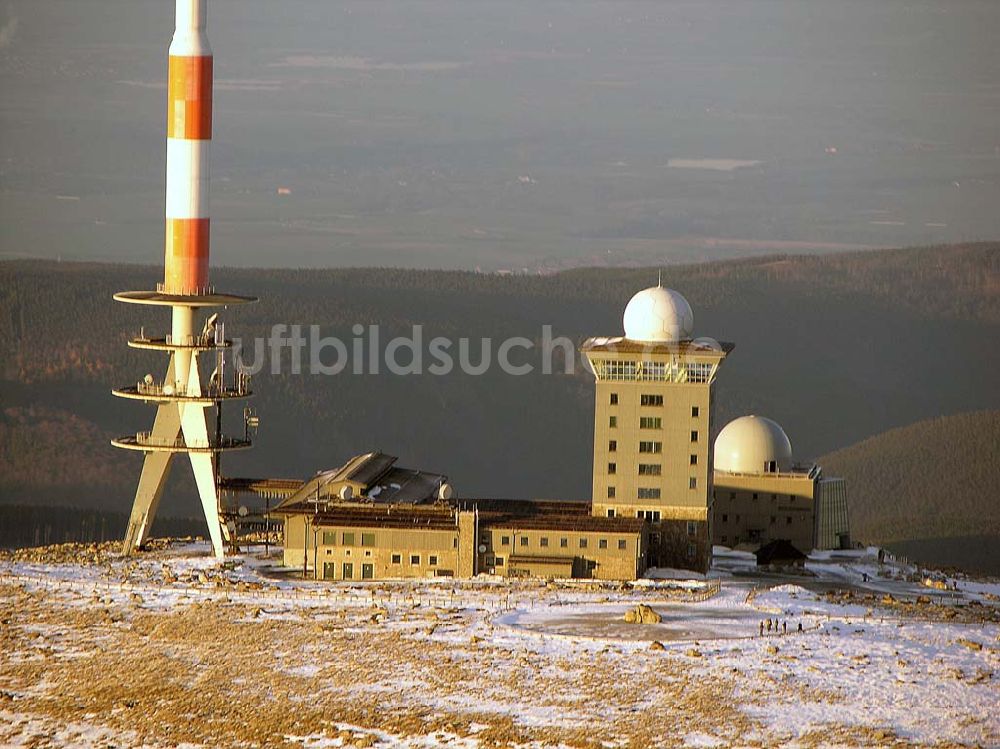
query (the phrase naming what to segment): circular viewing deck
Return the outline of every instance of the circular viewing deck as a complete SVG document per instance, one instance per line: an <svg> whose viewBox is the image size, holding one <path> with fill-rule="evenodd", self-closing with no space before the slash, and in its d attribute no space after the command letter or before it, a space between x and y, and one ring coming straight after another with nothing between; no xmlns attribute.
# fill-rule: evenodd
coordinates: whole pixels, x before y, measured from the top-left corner
<svg viewBox="0 0 1000 749"><path fill-rule="evenodd" d="M259 300L255 297L238 295L216 292L213 286L196 290L190 294L182 294L170 293L165 290L162 284L158 284L156 291L127 291L115 293L113 298L117 301L134 304L169 306L181 306L201 308L216 307L253 303Z"/></svg>
<svg viewBox="0 0 1000 749"><path fill-rule="evenodd" d="M223 436L217 441L197 442L188 443L182 438L172 441L162 440L152 437L151 432L141 432L134 435L125 436L111 440L113 446L130 450L146 452L197 453L209 453L248 449L252 444L250 440Z"/></svg>
<svg viewBox="0 0 1000 749"><path fill-rule="evenodd" d="M202 403L209 404L219 401L228 400L247 399L253 396L253 392L245 388L209 388L202 392L189 394L181 389L175 388L157 383L149 384L141 382L135 385L112 390L112 394L118 397L160 403L169 402Z"/></svg>
<svg viewBox="0 0 1000 749"><path fill-rule="evenodd" d="M182 350L187 351L204 351L219 350L231 348L232 340L218 340L213 336L187 336L182 339L176 339L169 334L163 337L153 338L141 335L127 341L130 348L153 350L172 351Z"/></svg>

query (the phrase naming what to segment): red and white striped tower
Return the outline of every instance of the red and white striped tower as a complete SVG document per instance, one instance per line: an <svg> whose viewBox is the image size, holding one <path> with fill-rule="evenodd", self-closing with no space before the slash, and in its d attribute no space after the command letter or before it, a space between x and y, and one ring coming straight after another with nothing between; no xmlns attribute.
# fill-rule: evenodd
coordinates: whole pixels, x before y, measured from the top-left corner
<svg viewBox="0 0 1000 749"><path fill-rule="evenodd" d="M209 283L209 147L212 135L212 97L213 61L206 34L206 0L177 0L175 32L169 50L166 168L165 253L164 281L153 291L119 292L114 299L129 303L168 306L172 309L171 335L159 338L142 335L129 341L130 347L171 353L165 378L157 382L150 374L135 385L113 390L114 395L157 404L157 412L152 430L112 440L115 446L146 453L124 544L124 553L132 553L147 540L174 456L182 452L189 456L216 556L223 556L223 539L229 535L219 506L218 475L221 452L250 446L249 438L226 438L221 433L222 401L250 397L249 378L239 375L227 385L222 354L231 346L214 314L196 335L195 311L255 301L252 297L216 293ZM199 353L215 352L217 365L207 384L203 385L198 364ZM206 409L216 407L216 428L209 433Z"/></svg>
<svg viewBox="0 0 1000 749"><path fill-rule="evenodd" d="M205 0L177 0L177 22L170 48L167 78L167 212L166 253L163 277L164 290L173 294L202 294L208 288L208 251L209 229L208 206L208 148L212 141L212 52L205 34Z"/></svg>

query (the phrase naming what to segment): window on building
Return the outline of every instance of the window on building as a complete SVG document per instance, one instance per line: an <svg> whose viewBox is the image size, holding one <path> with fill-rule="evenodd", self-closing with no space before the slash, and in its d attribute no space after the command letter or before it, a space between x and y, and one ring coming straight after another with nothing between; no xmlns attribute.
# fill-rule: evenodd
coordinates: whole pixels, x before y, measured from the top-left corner
<svg viewBox="0 0 1000 749"><path fill-rule="evenodd" d="M611 509L607 509L606 515L610 518L614 518L616 515L616 510L612 508Z"/></svg>
<svg viewBox="0 0 1000 749"><path fill-rule="evenodd" d="M661 475L661 464L639 464L638 470L639 475L644 475L657 476Z"/></svg>
<svg viewBox="0 0 1000 749"><path fill-rule="evenodd" d="M696 489L697 487L697 478L695 477L689 477L689 489Z"/></svg>
<svg viewBox="0 0 1000 749"><path fill-rule="evenodd" d="M599 539L599 549L607 549L608 547L608 543L607 539Z"/></svg>
<svg viewBox="0 0 1000 749"><path fill-rule="evenodd" d="M736 492L730 492L730 500L735 500L736 498Z"/></svg>
<svg viewBox="0 0 1000 749"><path fill-rule="evenodd" d="M723 544L729 543L728 542L728 536L726 535L722 535L721 538Z"/></svg>
<svg viewBox="0 0 1000 749"><path fill-rule="evenodd" d="M510 537L508 536L502 536L501 539L501 545L510 545Z"/></svg>
<svg viewBox="0 0 1000 749"><path fill-rule="evenodd" d="M619 539L617 543L617 547L619 550L623 550L627 549L627 540L625 539Z"/></svg>
<svg viewBox="0 0 1000 749"><path fill-rule="evenodd" d="M366 557L370 557L372 556L372 552L370 549L366 549L364 552L364 556Z"/></svg>
<svg viewBox="0 0 1000 749"><path fill-rule="evenodd" d="M560 548L567 548L568 546L568 539L566 538L560 538ZM615 512L612 510L608 512Z"/></svg>
<svg viewBox="0 0 1000 749"><path fill-rule="evenodd" d="M786 520L786 524L792 524L793 521L791 516L787 516Z"/></svg>
<svg viewBox="0 0 1000 749"><path fill-rule="evenodd" d="M698 456L695 454L691 454L690 457L689 463L692 467L693 466L697 465L698 461Z"/></svg>
<svg viewBox="0 0 1000 749"><path fill-rule="evenodd" d="M698 431L696 430L692 430L691 433L690 437L690 441L693 443L697 443L699 440Z"/></svg>
<svg viewBox="0 0 1000 749"><path fill-rule="evenodd" d="M653 546L658 546L660 543L660 533L651 533L649 539L650 537L650 544Z"/></svg>
<svg viewBox="0 0 1000 749"><path fill-rule="evenodd" d="M646 453L657 454L662 452L662 443L655 441L640 441L639 446L639 453Z"/></svg>
<svg viewBox="0 0 1000 749"><path fill-rule="evenodd" d="M342 536L343 545L348 546L353 546L355 543L355 533L351 532L344 532Z"/></svg>
<svg viewBox="0 0 1000 749"><path fill-rule="evenodd" d="M588 547L588 539L584 538L580 538L579 543L579 548L584 549Z"/></svg>
<svg viewBox="0 0 1000 749"><path fill-rule="evenodd" d="M724 514L726 513L722 514L722 521L723 523L727 523L728 521L728 514Z"/></svg>
<svg viewBox="0 0 1000 749"><path fill-rule="evenodd" d="M776 516L771 516L770 519L770 524L772 525L776 524Z"/></svg>
<svg viewBox="0 0 1000 749"><path fill-rule="evenodd" d="M487 555L485 558L485 566L490 567L495 566L495 557L491 555Z"/></svg>
<svg viewBox="0 0 1000 749"><path fill-rule="evenodd" d="M609 452L616 452L617 448L617 441L615 440L610 440L608 444L608 448Z"/></svg>
<svg viewBox="0 0 1000 749"><path fill-rule="evenodd" d="M638 490L638 499L659 499L661 496L661 492L660 488L654 487L640 487Z"/></svg>
<svg viewBox="0 0 1000 749"><path fill-rule="evenodd" d="M777 501L778 499L778 495L776 494L772 494L772 501Z"/></svg>
<svg viewBox="0 0 1000 749"><path fill-rule="evenodd" d="M521 536L519 540L520 542L520 546L524 547L528 547L529 540L527 536Z"/></svg>
<svg viewBox="0 0 1000 749"><path fill-rule="evenodd" d="M662 421L661 417L640 417L640 429L662 429Z"/></svg>
<svg viewBox="0 0 1000 749"><path fill-rule="evenodd" d="M362 533L361 538L362 546L375 546L375 533Z"/></svg>
<svg viewBox="0 0 1000 749"><path fill-rule="evenodd" d="M609 462L608 465L607 471L609 475L613 475L616 474L616 463L612 462Z"/></svg>
<svg viewBox="0 0 1000 749"><path fill-rule="evenodd" d="M397 565L401 563L401 554L395 553L391 555L391 564Z"/></svg>
<svg viewBox="0 0 1000 749"><path fill-rule="evenodd" d="M436 555L433 555L429 556L429 565L433 566L437 566L438 562L438 558Z"/></svg>
<svg viewBox="0 0 1000 749"><path fill-rule="evenodd" d="M546 537L542 537L540 540L540 546L543 547L548 547L549 543L549 539Z"/></svg>
<svg viewBox="0 0 1000 749"><path fill-rule="evenodd" d="M322 535L322 543L325 545L336 545L336 537L337 535L335 531L324 531Z"/></svg>
<svg viewBox="0 0 1000 749"><path fill-rule="evenodd" d="M610 416L609 419L609 427L612 428L616 428L617 426L617 417L615 416Z"/></svg>
<svg viewBox="0 0 1000 749"><path fill-rule="evenodd" d="M349 563L345 562L342 566L343 579L348 580L353 579L353 563Z"/></svg>
<svg viewBox="0 0 1000 749"><path fill-rule="evenodd" d="M752 499L756 501L757 499L758 501L758 493L754 492L756 493L752 493Z"/></svg>
<svg viewBox="0 0 1000 749"><path fill-rule="evenodd" d="M498 555L495 559L495 566L504 566L504 558L499 556Z"/></svg>
<svg viewBox="0 0 1000 749"><path fill-rule="evenodd" d="M777 473L777 465L775 461L766 461L764 465L764 472L769 473Z"/></svg>
<svg viewBox="0 0 1000 749"><path fill-rule="evenodd" d="M610 498L615 498L616 495L616 491L614 486L609 486L607 489L607 497Z"/></svg>
<svg viewBox="0 0 1000 749"><path fill-rule="evenodd" d="M692 406L691 410L691 414L692 418L698 418L700 414L700 408L697 406Z"/></svg>
<svg viewBox="0 0 1000 749"><path fill-rule="evenodd" d="M610 405L617 405L619 401L618 398L618 394L613 392L611 394L610 392L610 397L609 401Z"/></svg>
<svg viewBox="0 0 1000 749"><path fill-rule="evenodd" d="M697 523L694 521L687 521L687 535L692 536L696 535L697 531Z"/></svg>
<svg viewBox="0 0 1000 749"><path fill-rule="evenodd" d="M410 564L413 565L420 565L420 561L421 561L420 555L411 555L410 558Z"/></svg>
<svg viewBox="0 0 1000 749"><path fill-rule="evenodd" d="M689 544L687 551L687 557L690 559L695 559L697 552L697 548L695 544Z"/></svg>
<svg viewBox="0 0 1000 749"><path fill-rule="evenodd" d="M636 512L636 517L638 518L656 522L660 521L660 511L642 510Z"/></svg>
<svg viewBox="0 0 1000 749"><path fill-rule="evenodd" d="M663 395L651 394L641 394L640 399L640 406L662 406L664 402Z"/></svg>

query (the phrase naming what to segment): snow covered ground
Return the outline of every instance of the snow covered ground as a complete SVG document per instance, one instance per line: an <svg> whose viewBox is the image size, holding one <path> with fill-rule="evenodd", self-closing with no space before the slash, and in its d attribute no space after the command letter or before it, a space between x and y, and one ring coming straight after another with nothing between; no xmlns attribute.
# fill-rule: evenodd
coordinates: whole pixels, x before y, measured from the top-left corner
<svg viewBox="0 0 1000 749"><path fill-rule="evenodd" d="M130 746L479 747L952 746L1000 746L1000 583L951 579L929 588L918 571L861 553L813 558L803 579L777 584L767 578L725 577L715 595L715 580L673 580L673 571L633 586L532 582L438 580L347 585L298 580L251 553L219 567L202 544L177 546L127 560L101 556L86 563L0 560L0 746ZM661 624L625 624L623 613L642 602L662 615ZM748 571L737 553L730 561L732 570Z"/></svg>

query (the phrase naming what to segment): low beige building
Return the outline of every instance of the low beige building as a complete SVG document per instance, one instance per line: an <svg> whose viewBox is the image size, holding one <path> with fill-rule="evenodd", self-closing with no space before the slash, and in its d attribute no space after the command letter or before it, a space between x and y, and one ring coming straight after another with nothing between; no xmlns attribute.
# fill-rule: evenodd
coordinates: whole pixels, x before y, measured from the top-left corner
<svg viewBox="0 0 1000 749"><path fill-rule="evenodd" d="M304 576L332 580L365 580L451 576L467 578L483 573L510 577L585 578L612 580L632 580L643 573L648 539L645 524L639 519L593 517L589 504L551 501L450 499L445 476L397 468L393 457L371 452L351 459L343 467L319 474L280 504L273 513L284 518L284 565L303 570Z"/></svg>
<svg viewBox="0 0 1000 749"><path fill-rule="evenodd" d="M799 466L794 463L791 444L783 429L775 421L759 416L745 416L732 421L723 428L715 441L714 458L714 543L724 546L754 551L771 541L786 540L806 555L813 549L850 548L850 539L845 482L841 479L823 477L820 465Z"/></svg>

